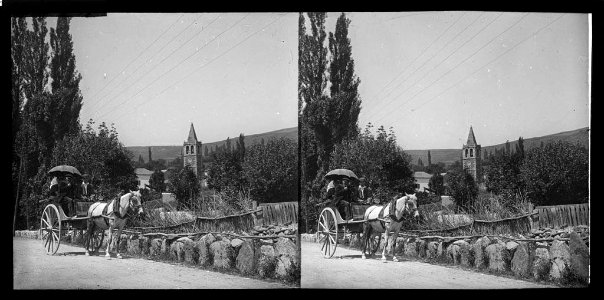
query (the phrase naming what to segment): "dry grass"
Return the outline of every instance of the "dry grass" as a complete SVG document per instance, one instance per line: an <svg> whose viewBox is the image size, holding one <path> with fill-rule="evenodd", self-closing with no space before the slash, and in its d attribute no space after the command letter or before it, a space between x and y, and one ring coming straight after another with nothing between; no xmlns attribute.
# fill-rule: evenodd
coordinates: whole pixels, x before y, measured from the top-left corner
<svg viewBox="0 0 604 300"><path fill-rule="evenodd" d="M155 232L186 233L198 232L202 229L198 227L197 217L207 217L214 218L238 214L252 209L252 200L248 193L244 193L240 192L236 193L205 191L186 207L178 210L170 205L161 202L161 200L154 200L145 203L145 216L142 218L134 218L131 223L131 227L161 227L165 228Z"/></svg>

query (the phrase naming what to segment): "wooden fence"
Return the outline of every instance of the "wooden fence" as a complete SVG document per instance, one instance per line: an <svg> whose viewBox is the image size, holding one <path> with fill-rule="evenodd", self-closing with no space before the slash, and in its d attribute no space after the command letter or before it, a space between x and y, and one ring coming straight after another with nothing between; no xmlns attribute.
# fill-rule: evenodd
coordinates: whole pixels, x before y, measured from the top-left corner
<svg viewBox="0 0 604 300"><path fill-rule="evenodd" d="M282 225L297 224L298 220L298 215L299 207L298 202L282 202L278 203L263 203L258 205L258 209L262 209L262 213L256 214L256 225Z"/></svg>
<svg viewBox="0 0 604 300"><path fill-rule="evenodd" d="M542 228L558 228L566 226L589 225L589 203L583 204L560 205L554 206L541 206L535 207L535 210L538 214L538 225Z"/></svg>

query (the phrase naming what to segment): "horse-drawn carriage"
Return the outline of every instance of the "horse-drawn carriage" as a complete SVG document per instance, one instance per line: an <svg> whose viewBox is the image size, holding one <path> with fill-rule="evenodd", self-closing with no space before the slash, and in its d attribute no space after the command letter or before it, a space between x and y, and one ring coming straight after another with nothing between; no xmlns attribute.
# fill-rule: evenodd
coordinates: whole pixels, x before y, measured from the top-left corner
<svg viewBox="0 0 604 300"><path fill-rule="evenodd" d="M372 205L356 204L351 204L352 218L351 220L343 220L337 208L331 205L323 208L319 216L317 232L317 241L322 244L321 250L325 258L331 258L334 254L338 244L342 240L349 234L359 234L363 232L363 227L365 222L364 218L364 214L367 208ZM381 238L376 238L368 239L366 247L372 255L377 252Z"/></svg>
<svg viewBox="0 0 604 300"><path fill-rule="evenodd" d="M93 202L76 202L76 215L70 217L65 214L62 207L53 203L46 205L43 211L41 219L40 232L47 254L53 255L58 251L62 237L71 230L83 230L87 229L87 221L91 218L87 216L88 209ZM104 236L104 231L98 231L93 233L90 242L94 251L97 252L100 248L102 244Z"/></svg>
<svg viewBox="0 0 604 300"><path fill-rule="evenodd" d="M366 204L351 203L349 207L349 212L352 216L352 219L346 220L343 219L338 209L335 205L331 204L323 208L319 216L316 235L317 235L317 241L322 244L321 250L325 258L331 258L334 254L338 244L342 240L348 235L363 233L364 216L365 210L372 205ZM335 169L326 174L324 178L328 180L336 180L345 178L352 180L358 180L358 177L352 171L345 169ZM371 239L368 248L372 255L378 250L380 239Z"/></svg>
<svg viewBox="0 0 604 300"><path fill-rule="evenodd" d="M353 217L347 221L342 218L338 209L335 205L331 204L323 208L319 216L316 235L317 242L322 244L321 251L325 258L331 258L335 253L338 243L347 236L363 234L362 242L362 257L365 258L365 251L370 255L374 255L377 251L382 240L381 233L384 233L385 242L388 243L388 238L391 231L397 237L401 228L403 219L409 217L418 217L417 204L417 198L413 195L406 194L405 196L395 198L387 205L378 205L351 203L347 214ZM345 178L358 180L357 176L351 171L346 169L337 169L331 171L325 175L325 179L330 179ZM386 245L384 245L382 256L382 260L386 260ZM394 249L396 239L395 237L392 247ZM392 258L396 261L396 255Z"/></svg>
<svg viewBox="0 0 604 300"><path fill-rule="evenodd" d="M119 239L127 218L135 213L142 215L143 211L140 199L141 196L139 191L131 192L109 202L75 201L72 215L68 216L61 205L61 197L54 202L46 205L41 216L40 235L43 241L47 254L54 255L58 250L63 236L71 230L86 230L85 241L86 255L90 255L88 251L89 247L95 252L98 252L103 242L105 230L109 231L107 244L107 248L105 256L110 257L109 252L113 236L113 230L117 229L117 238L119 244ZM61 176L68 174L71 176L81 176L80 172L75 168L70 166L59 166L50 170L48 174ZM119 252L119 246L116 249L118 259L122 257Z"/></svg>
<svg viewBox="0 0 604 300"><path fill-rule="evenodd" d="M46 205L41 216L40 232L47 254L55 254L58 250L63 236L70 231L87 229L88 209L93 202L83 201L74 201L75 211L75 215L67 216L64 211L63 207L58 203L51 203ZM74 167L62 165L51 169L48 173L50 175L82 177L80 172ZM92 248L96 251L100 250L104 236L104 232L95 232L91 238Z"/></svg>

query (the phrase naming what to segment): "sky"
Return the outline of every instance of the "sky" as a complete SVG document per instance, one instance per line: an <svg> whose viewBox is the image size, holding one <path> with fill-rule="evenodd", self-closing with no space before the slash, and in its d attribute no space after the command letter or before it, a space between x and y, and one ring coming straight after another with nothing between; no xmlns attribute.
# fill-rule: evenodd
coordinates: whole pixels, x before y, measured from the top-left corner
<svg viewBox="0 0 604 300"><path fill-rule="evenodd" d="M236 137L241 133L248 135L297 126L297 14L269 13L213 13L207 14L173 13L167 14L109 14L105 17L73 18L70 25L76 59L76 67L82 76L80 87L83 97L83 105L79 120L85 125L91 117L98 124L102 122L115 125L121 142L126 146L138 146L181 145L188 136L190 123L194 124L198 139L205 143ZM49 18L48 25L55 28L56 19Z"/></svg>
<svg viewBox="0 0 604 300"><path fill-rule="evenodd" d="M471 125L478 143L485 146L516 140L521 136L526 139L589 126L589 26L587 14L483 12L479 11L444 11L440 12L355 12L346 14L351 21L349 29L356 74L361 80L359 91L362 101L359 125L362 129L369 121L376 126L393 127L399 143L404 149L430 149L461 148L467 139ZM326 31L333 32L339 13L328 13Z"/></svg>

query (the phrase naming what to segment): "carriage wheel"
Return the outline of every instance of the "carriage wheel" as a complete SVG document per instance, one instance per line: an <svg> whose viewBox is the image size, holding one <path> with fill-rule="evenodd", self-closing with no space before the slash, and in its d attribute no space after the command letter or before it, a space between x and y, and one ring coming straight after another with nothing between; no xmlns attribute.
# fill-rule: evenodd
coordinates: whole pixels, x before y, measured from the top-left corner
<svg viewBox="0 0 604 300"><path fill-rule="evenodd" d="M90 244L92 249L94 253L98 252L102 245L102 244L104 237L104 230L99 230L101 231L95 231L91 236Z"/></svg>
<svg viewBox="0 0 604 300"><path fill-rule="evenodd" d="M52 255L56 253L60 245L61 235L61 221L59 211L57 207L52 204L50 204L45 207L41 219L40 232L47 254Z"/></svg>
<svg viewBox="0 0 604 300"><path fill-rule="evenodd" d="M319 241L322 245L321 250L325 258L331 258L334 254L337 246L338 238L338 226L336 217L334 211L330 208L324 208L319 218L317 231L319 234Z"/></svg>
<svg viewBox="0 0 604 300"><path fill-rule="evenodd" d="M370 255L374 255L377 251L378 249L382 238L380 234L376 235L372 235L367 241L366 249L368 249L370 254Z"/></svg>

